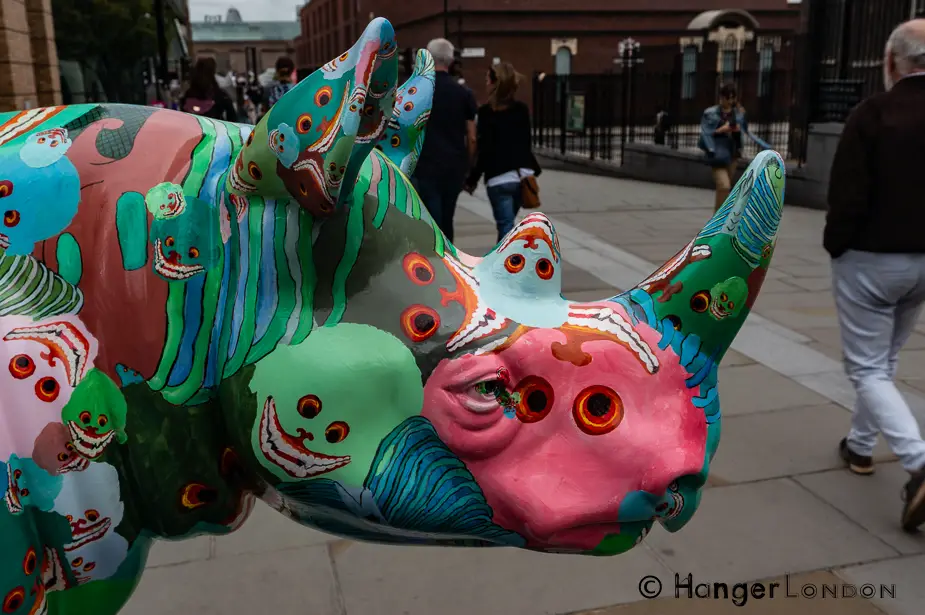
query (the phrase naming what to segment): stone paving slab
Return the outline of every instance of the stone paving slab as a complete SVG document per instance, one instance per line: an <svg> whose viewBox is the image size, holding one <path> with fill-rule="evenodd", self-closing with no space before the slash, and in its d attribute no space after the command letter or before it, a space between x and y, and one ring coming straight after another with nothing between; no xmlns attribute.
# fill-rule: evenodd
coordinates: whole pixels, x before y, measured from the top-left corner
<svg viewBox="0 0 925 615"><path fill-rule="evenodd" d="M866 530L904 554L916 554L925 553L925 534L920 533L911 535L902 531L899 525L902 503L900 495L903 486L909 477L898 462L882 463L878 462L874 476L861 477L844 470L822 472L795 477L796 481L853 520Z"/></svg>
<svg viewBox="0 0 925 615"><path fill-rule="evenodd" d="M755 364L733 367L724 361L720 368L719 380L721 408L724 417L729 417L781 409L826 404L827 399L763 365Z"/></svg>
<svg viewBox="0 0 925 615"><path fill-rule="evenodd" d="M867 532L836 509L818 498L791 479L776 479L768 481L713 488L705 491L697 513L686 527L674 534L659 530L650 534L646 542L672 571L706 581L739 582L867 562L898 556L897 550Z"/></svg>
<svg viewBox="0 0 925 615"><path fill-rule="evenodd" d="M846 598L808 599L801 596L802 591L809 595L815 589L822 595L824 585L838 594L847 582L829 571L811 573L764 580L737 591L727 583L725 588L710 587L701 591L692 598L683 587L674 598L674 577L662 580L664 588L662 594L670 596L604 609L581 612L573 615L737 615L744 612L750 615L778 615L785 613L792 615L884 615L883 611L870 601L859 596Z"/></svg>
<svg viewBox="0 0 925 615"><path fill-rule="evenodd" d="M925 586L922 582L922 573L925 568L925 556L917 556L874 563L837 571L838 575L857 585L869 583L875 586L878 595L872 602L891 615L921 615L925 609ZM882 584L895 589L895 597L879 597L882 593L879 588Z"/></svg>
<svg viewBox="0 0 925 615"><path fill-rule="evenodd" d="M120 615L270 615L343 615L343 608L327 546L314 546L260 553L147 569L134 595Z"/></svg>
<svg viewBox="0 0 925 615"><path fill-rule="evenodd" d="M816 406L784 409L772 412L724 417L722 425L722 439L710 471L731 484L798 475L843 467L843 463L837 454L837 444L849 431L852 415L834 403ZM878 460L894 458L881 439L874 452Z"/></svg>
<svg viewBox="0 0 925 615"><path fill-rule="evenodd" d="M551 615L639 600L638 583L645 575L667 575L669 571L643 546L621 556L609 558L543 554L510 548L480 549L417 547L396 547L354 543L335 553L336 568L348 615Z"/></svg>
<svg viewBox="0 0 925 615"><path fill-rule="evenodd" d="M221 557L273 551L291 548L323 545L334 540L334 536L302 526L276 511L261 501L257 501L249 518L239 530L229 535L214 538L213 557Z"/></svg>

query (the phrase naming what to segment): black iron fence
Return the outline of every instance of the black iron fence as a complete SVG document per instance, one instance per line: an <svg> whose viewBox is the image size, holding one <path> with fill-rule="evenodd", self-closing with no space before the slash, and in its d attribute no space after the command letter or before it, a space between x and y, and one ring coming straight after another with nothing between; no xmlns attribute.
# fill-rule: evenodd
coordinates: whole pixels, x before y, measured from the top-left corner
<svg viewBox="0 0 925 615"><path fill-rule="evenodd" d="M703 111L717 102L720 85L730 82L736 84L741 104L745 107L750 131L768 143L787 159L802 161L805 120L800 114L794 70L776 68L728 72L712 71L685 72L682 65L670 71L648 71L637 66L612 74L553 76L535 75L533 86L534 146L620 164L625 143L659 144L675 149L696 150ZM758 147L746 140L744 154L755 154ZM660 119L666 130L656 129Z"/></svg>

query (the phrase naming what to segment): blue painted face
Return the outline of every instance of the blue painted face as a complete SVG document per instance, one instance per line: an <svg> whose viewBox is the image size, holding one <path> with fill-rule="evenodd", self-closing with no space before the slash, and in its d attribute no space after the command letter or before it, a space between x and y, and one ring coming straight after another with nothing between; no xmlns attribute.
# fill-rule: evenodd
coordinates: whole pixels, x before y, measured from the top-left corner
<svg viewBox="0 0 925 615"><path fill-rule="evenodd" d="M80 198L80 182L76 168L66 157L59 157L56 162L37 168L29 165L20 154L25 151L25 159L33 163L49 161L48 152L37 151L28 152L29 142L21 152L4 151L0 159L0 249L5 249L9 255L24 255L32 252L35 244L55 236L65 229L75 216Z"/></svg>
<svg viewBox="0 0 925 615"><path fill-rule="evenodd" d="M20 159L31 168L44 168L55 164L62 160L72 143L65 128L55 128L30 135L20 151Z"/></svg>
<svg viewBox="0 0 925 615"><path fill-rule="evenodd" d="M62 480L60 476L51 476L30 458L23 459L14 454L10 458L6 464L0 462L0 476L6 475L5 490L2 498L8 511L15 515L22 514L27 507L33 507L41 511L50 511L53 507L54 501L62 487Z"/></svg>

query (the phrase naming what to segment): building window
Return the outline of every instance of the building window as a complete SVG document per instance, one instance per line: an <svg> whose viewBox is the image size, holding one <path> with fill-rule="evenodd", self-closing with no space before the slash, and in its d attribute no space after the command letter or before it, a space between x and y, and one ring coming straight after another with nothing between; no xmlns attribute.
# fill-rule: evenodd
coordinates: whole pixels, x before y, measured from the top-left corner
<svg viewBox="0 0 925 615"><path fill-rule="evenodd" d="M759 80L758 93L759 97L764 97L770 95L770 89L771 73L773 65L774 50L772 46L768 45L762 48L759 55Z"/></svg>
<svg viewBox="0 0 925 615"><path fill-rule="evenodd" d="M570 75L571 71L571 65L572 57L571 50L567 47L562 46L556 51L555 60L555 71L557 75Z"/></svg>
<svg viewBox="0 0 925 615"><path fill-rule="evenodd" d="M686 100L693 99L696 93L696 76L697 70L698 50L696 46L686 46L683 52L682 79L682 98Z"/></svg>
<svg viewBox="0 0 925 615"><path fill-rule="evenodd" d="M739 43L735 36L731 35L726 38L721 51L720 62L721 83L727 83L734 81L738 65Z"/></svg>

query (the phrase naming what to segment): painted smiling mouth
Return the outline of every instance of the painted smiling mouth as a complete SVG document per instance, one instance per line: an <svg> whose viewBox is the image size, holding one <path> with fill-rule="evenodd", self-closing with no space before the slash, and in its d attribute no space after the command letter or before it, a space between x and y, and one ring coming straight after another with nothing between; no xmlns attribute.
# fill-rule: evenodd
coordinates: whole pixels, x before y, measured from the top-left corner
<svg viewBox="0 0 925 615"><path fill-rule="evenodd" d="M67 552L73 551L102 538L111 527L111 519L108 517L104 517L82 528L74 528L72 523L72 538L74 539L71 543L64 545L64 550Z"/></svg>
<svg viewBox="0 0 925 615"><path fill-rule="evenodd" d="M43 583L37 582L33 590L33 595L36 596L36 601L28 615L46 615L47 613L46 589Z"/></svg>
<svg viewBox="0 0 925 615"><path fill-rule="evenodd" d="M56 550L46 546L44 549L45 556L42 567L42 582L46 591L61 591L67 588L67 580L63 573L64 568Z"/></svg>
<svg viewBox="0 0 925 615"><path fill-rule="evenodd" d="M24 509L20 498L18 485L14 476L14 472L11 470L8 471L8 487L4 495L4 500L10 513L16 515L22 513Z"/></svg>
<svg viewBox="0 0 925 615"><path fill-rule="evenodd" d="M317 186L322 186L325 188L320 191L327 202L333 206L334 200L327 188L327 184L325 175L322 171L318 162L315 159L309 158L295 164L292 168L293 171L298 172L307 170L311 175L313 180Z"/></svg>
<svg viewBox="0 0 925 615"><path fill-rule="evenodd" d="M10 245L10 239L6 234L0 233L0 249L8 249Z"/></svg>
<svg viewBox="0 0 925 615"><path fill-rule="evenodd" d="M79 455L75 455L60 467L59 473L64 473L74 471L84 471L89 465L90 461L87 459Z"/></svg>
<svg viewBox="0 0 925 615"><path fill-rule="evenodd" d="M709 309L711 315L716 319L721 320L729 315L729 314L720 307L719 304L712 304Z"/></svg>
<svg viewBox="0 0 925 615"><path fill-rule="evenodd" d="M154 261L154 268L156 272L166 278L174 280L186 280L206 270L202 265L191 265L175 264L168 261L164 254L161 239L155 240Z"/></svg>
<svg viewBox="0 0 925 615"><path fill-rule="evenodd" d="M74 325L68 322L57 321L51 323L14 329L2 338L6 341L17 340L26 340L40 343L47 348L53 358L58 358L66 363L65 368L69 384L74 388L81 379L87 366L90 343Z"/></svg>
<svg viewBox="0 0 925 615"><path fill-rule="evenodd" d="M613 340L633 352L638 360L651 375L659 371L659 361L652 349L637 333L626 319L609 307L572 307L569 312L567 324L576 327L591 330Z"/></svg>
<svg viewBox="0 0 925 615"><path fill-rule="evenodd" d="M351 456L329 456L314 452L304 447L301 442L303 438L291 436L284 431L279 421L275 403L272 397L267 397L260 420L260 447L266 459L294 478L303 479L327 473L347 465L351 460Z"/></svg>
<svg viewBox="0 0 925 615"><path fill-rule="evenodd" d="M235 191L247 193L252 193L257 191L256 187L243 179L240 174L243 169L243 159L239 156L238 161L232 169L229 177L232 187Z"/></svg>
<svg viewBox="0 0 925 615"><path fill-rule="evenodd" d="M67 426L74 446L80 455L88 459L94 459L102 455L106 447L115 435L115 431L110 431L103 435L98 435L95 429L86 429L82 427L75 421L68 421Z"/></svg>

